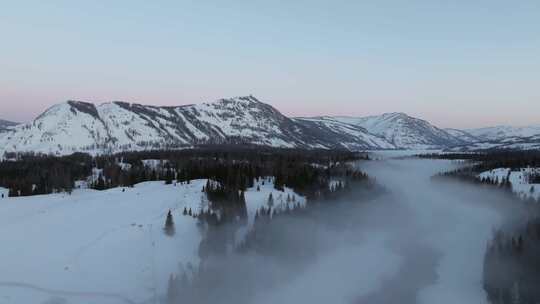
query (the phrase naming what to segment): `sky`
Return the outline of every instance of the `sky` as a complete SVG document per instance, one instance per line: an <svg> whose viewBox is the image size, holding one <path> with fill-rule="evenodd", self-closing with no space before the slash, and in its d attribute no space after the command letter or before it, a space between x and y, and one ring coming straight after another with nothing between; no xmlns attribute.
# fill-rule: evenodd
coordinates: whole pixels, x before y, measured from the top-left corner
<svg viewBox="0 0 540 304"><path fill-rule="evenodd" d="M402 112L425 119L441 127L468 128L503 124L517 125L540 124L540 0L510 1L415 1L316 1L232 1L24 1L0 0L0 118L22 122L31 120L53 104L72 99L98 103L117 100L156 105L177 105L212 101L217 99L251 94L291 116L334 115L364 116L392 112Z"/></svg>

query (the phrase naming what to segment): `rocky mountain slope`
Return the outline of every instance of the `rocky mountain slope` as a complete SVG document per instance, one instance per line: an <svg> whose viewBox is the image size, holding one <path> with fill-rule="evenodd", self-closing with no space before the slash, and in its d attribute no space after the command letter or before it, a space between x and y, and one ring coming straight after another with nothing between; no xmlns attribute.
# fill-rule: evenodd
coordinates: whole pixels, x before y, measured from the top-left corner
<svg viewBox="0 0 540 304"><path fill-rule="evenodd" d="M130 150L183 148L203 143L241 143L294 148L312 148L371 149L394 148L394 146L383 139L368 133L363 129L355 126L327 125L310 120L290 119L271 106L262 102L251 96L228 99L222 99L216 102L174 107L161 107L115 102L98 105L79 101L70 101L52 106L32 122L16 126L0 135L0 152L35 152L60 155L76 152L107 153Z"/></svg>

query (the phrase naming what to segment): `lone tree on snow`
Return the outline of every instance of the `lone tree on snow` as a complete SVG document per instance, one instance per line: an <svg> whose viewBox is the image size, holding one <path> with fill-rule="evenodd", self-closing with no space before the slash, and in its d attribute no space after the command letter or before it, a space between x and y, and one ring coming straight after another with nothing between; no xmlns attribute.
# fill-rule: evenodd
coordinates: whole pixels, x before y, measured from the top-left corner
<svg viewBox="0 0 540 304"><path fill-rule="evenodd" d="M171 236L175 234L175 229L174 222L171 210L169 210L167 216L164 228L165 234L168 234L166 235Z"/></svg>

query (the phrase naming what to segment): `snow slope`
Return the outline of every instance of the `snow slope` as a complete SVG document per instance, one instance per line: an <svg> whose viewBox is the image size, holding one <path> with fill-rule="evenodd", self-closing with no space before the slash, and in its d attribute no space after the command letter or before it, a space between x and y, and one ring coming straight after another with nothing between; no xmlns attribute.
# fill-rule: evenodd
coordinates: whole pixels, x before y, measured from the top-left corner
<svg viewBox="0 0 540 304"><path fill-rule="evenodd" d="M512 186L512 191L517 195L523 199L527 199L531 198L535 200L540 200L540 184L534 184L529 182L528 178L529 174L533 173L540 174L540 168L522 168L518 170L514 171L508 168L499 168L489 171L483 172L479 174L479 178L489 178L500 182L507 178L508 176Z"/></svg>
<svg viewBox="0 0 540 304"><path fill-rule="evenodd" d="M195 218L182 215L183 207L190 208L195 213L209 204L201 190L207 180L196 180L188 184L166 185L162 182L149 182L138 184L133 188L118 188L102 191L83 189L74 191L72 195L62 194L0 199L0 238L3 242L3 247L0 251L0 260L4 261L0 273L0 303L44 303L48 300L64 299L69 303L133 303L152 302L165 294L169 275L180 267L197 267L199 261L198 250L202 235ZM267 179L264 186L260 180L260 191L256 190L257 184L246 192L249 222L253 223L255 212L262 206L266 206L268 195L272 192L275 199L274 208L284 208L286 195L295 195L298 203L305 204L305 199L289 189L282 193L274 190L271 180ZM176 233L173 237L166 236L162 230L168 209L173 210ZM2 188L0 192L8 192Z"/></svg>
<svg viewBox="0 0 540 304"><path fill-rule="evenodd" d="M481 139L471 134L466 131L457 129L450 128L446 128L445 131L456 138L458 138L464 142L469 143L473 143L481 141Z"/></svg>
<svg viewBox="0 0 540 304"><path fill-rule="evenodd" d="M9 189L8 189L1 187L0 188L0 199L3 198L7 198L9 193Z"/></svg>
<svg viewBox="0 0 540 304"><path fill-rule="evenodd" d="M312 128L320 128L323 130L329 130L333 133L328 135L330 137L340 137L342 144L346 146L348 149L355 150L369 149L371 147L377 147L381 149L396 149L396 146L380 136L372 134L362 127L352 124L343 122L326 117L317 117L315 118L296 118L295 120L301 123L311 123ZM360 143L358 142L357 138L361 139Z"/></svg>

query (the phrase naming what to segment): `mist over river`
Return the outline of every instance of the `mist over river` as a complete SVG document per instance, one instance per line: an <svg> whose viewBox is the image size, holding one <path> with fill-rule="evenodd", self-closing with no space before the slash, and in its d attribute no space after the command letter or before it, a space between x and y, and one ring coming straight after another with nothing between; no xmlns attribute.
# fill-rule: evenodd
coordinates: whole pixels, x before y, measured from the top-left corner
<svg viewBox="0 0 540 304"><path fill-rule="evenodd" d="M356 165L385 188L384 193L361 203L342 202L323 207L309 217L293 218L279 218L266 233L272 235L272 247L269 253L254 252L209 258L205 263L212 272L200 286L213 286L203 297L198 293L192 301L202 303L423 303L431 304L487 303L482 284L483 260L487 242L491 239L493 230L512 220L520 211L514 199L495 189L465 183L432 181L432 175L460 166L460 162L397 157L395 153L376 153L373 161L362 161Z"/></svg>

